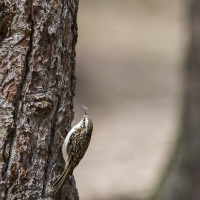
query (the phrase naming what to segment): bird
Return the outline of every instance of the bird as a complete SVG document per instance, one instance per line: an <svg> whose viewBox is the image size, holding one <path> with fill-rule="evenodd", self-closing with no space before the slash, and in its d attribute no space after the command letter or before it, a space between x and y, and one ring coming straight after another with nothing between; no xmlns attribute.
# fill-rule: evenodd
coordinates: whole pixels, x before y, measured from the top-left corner
<svg viewBox="0 0 200 200"><path fill-rule="evenodd" d="M91 119L89 117L86 112L87 108L84 106L82 106L84 113L82 120L69 131L63 143L62 148L62 152L63 158L65 162L65 166L64 170L58 179L55 183L53 187L53 195L55 195L59 192L69 175L72 175L74 169L79 163L85 154L88 148L90 142L93 129L93 123Z"/></svg>

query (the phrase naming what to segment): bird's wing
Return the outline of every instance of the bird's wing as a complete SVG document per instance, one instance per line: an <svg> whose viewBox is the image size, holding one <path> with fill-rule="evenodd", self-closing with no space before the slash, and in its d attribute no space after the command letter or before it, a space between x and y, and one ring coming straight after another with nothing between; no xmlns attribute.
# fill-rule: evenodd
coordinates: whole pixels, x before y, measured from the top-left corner
<svg viewBox="0 0 200 200"><path fill-rule="evenodd" d="M69 139L68 145L67 148L67 153L70 165L71 165L73 169L78 165L80 161L83 157L89 145L91 136L86 134L85 135L85 131L83 127L82 127L77 130L77 131L73 133Z"/></svg>

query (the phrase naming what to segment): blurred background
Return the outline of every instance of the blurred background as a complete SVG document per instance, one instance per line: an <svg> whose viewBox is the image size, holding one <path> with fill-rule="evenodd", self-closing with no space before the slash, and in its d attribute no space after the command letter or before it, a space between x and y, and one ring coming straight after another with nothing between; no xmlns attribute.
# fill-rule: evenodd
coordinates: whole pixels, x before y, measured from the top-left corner
<svg viewBox="0 0 200 200"><path fill-rule="evenodd" d="M187 17L187 9L186 2L181 0L168 1L156 0L81 0L79 5L78 20L78 42L76 47L77 57L76 74L77 80L75 102L75 118L73 125L77 123L83 115L81 108L82 104L88 107L88 112L94 123L94 130L90 146L84 158L74 172L80 197L81 200L148 199L157 189L173 152L179 132L183 90L183 70L187 49L188 38Z"/></svg>

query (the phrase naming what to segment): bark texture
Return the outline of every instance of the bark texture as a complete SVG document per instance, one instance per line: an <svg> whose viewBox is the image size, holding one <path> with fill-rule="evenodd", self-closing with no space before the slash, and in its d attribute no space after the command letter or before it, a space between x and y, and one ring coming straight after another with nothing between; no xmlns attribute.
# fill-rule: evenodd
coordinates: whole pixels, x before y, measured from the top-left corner
<svg viewBox="0 0 200 200"><path fill-rule="evenodd" d="M0 2L0 200L19 200L56 199L50 196L51 187L62 171L64 166L61 150L62 141L66 134L65 129L68 131L73 117L73 99L75 88L75 77L74 73L75 63L75 46L77 38L77 26L76 21L78 5L78 0L4 0ZM71 176L57 199L79 199L73 176Z"/></svg>
<svg viewBox="0 0 200 200"><path fill-rule="evenodd" d="M179 140L177 149L176 153L162 186L160 191L156 199L161 200L196 200L200 199L200 0L190 0L190 7L191 33L191 44L189 54L189 58L187 63L186 72L186 94L185 109L183 121L182 134Z"/></svg>

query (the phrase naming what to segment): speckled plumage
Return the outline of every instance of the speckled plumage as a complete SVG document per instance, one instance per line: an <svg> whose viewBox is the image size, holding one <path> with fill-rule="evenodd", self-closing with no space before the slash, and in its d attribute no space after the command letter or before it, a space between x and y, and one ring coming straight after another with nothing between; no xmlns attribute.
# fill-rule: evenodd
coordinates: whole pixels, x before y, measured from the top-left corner
<svg viewBox="0 0 200 200"><path fill-rule="evenodd" d="M70 130L63 144L62 149L63 157L66 163L64 171L54 185L53 190L53 194L56 194L61 188L68 176L73 173L74 168L78 165L80 161L83 157L89 145L93 129L93 124L91 120L85 112L85 114L82 120L75 126Z"/></svg>

